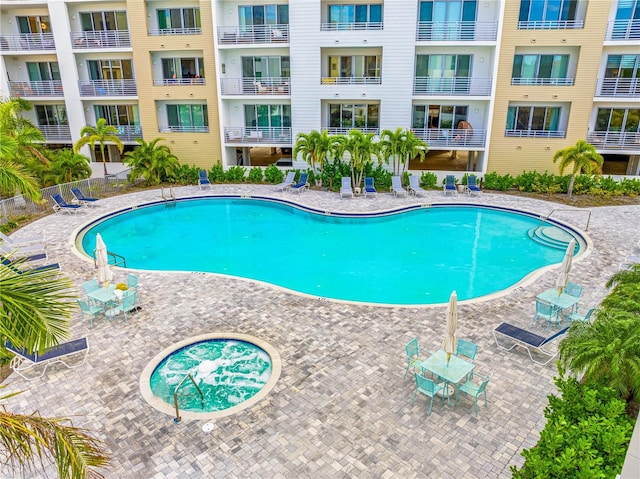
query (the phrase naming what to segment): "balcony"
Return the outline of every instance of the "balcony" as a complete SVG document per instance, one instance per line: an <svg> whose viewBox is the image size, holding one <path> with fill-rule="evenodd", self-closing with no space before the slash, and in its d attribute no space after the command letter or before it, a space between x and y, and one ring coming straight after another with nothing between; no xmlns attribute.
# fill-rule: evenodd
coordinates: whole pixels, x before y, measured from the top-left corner
<svg viewBox="0 0 640 479"><path fill-rule="evenodd" d="M412 128L411 131L420 139L426 142L430 148L454 149L467 148L484 148L486 140L486 129L462 129Z"/></svg>
<svg viewBox="0 0 640 479"><path fill-rule="evenodd" d="M197 85L205 85L206 83L204 78L179 78L174 79L172 78L170 79L164 79L154 80L154 86L174 86Z"/></svg>
<svg viewBox="0 0 640 479"><path fill-rule="evenodd" d="M209 133L209 126L205 125L196 126L188 125L181 126L177 125L164 125L159 127L158 131L164 133Z"/></svg>
<svg viewBox="0 0 640 479"><path fill-rule="evenodd" d="M49 33L32 33L30 34L12 34L0 36L0 51L47 51L56 50L53 34Z"/></svg>
<svg viewBox="0 0 640 479"><path fill-rule="evenodd" d="M326 85L377 85L382 84L381 77L321 77L321 84Z"/></svg>
<svg viewBox="0 0 640 479"><path fill-rule="evenodd" d="M555 131L547 130L530 130L505 130L505 137L533 138L565 138L566 134L566 131L554 130Z"/></svg>
<svg viewBox="0 0 640 479"><path fill-rule="evenodd" d="M414 80L414 95L439 96L453 96L457 95L464 96L489 96L491 92L492 78L464 77L448 77L444 78L416 77Z"/></svg>
<svg viewBox="0 0 640 479"><path fill-rule="evenodd" d="M584 28L584 20L546 20L544 21L539 20L535 21L518 21L518 29L525 30L548 30L571 29L580 29Z"/></svg>
<svg viewBox="0 0 640 479"><path fill-rule="evenodd" d="M218 43L222 45L245 44L266 44L273 43L280 44L289 42L289 24L272 24L270 25L241 26L217 27Z"/></svg>
<svg viewBox="0 0 640 479"><path fill-rule="evenodd" d="M82 80L78 81L79 88L81 97L106 96L137 96L137 90L136 81L133 79L124 79L120 80Z"/></svg>
<svg viewBox="0 0 640 479"><path fill-rule="evenodd" d="M596 96L603 97L611 97L626 98L633 97L637 98L640 94L640 78L598 78L596 89Z"/></svg>
<svg viewBox="0 0 640 479"><path fill-rule="evenodd" d="M221 91L222 95L290 95L290 79L286 77L266 77L256 78L249 77L245 78L221 78Z"/></svg>
<svg viewBox="0 0 640 479"><path fill-rule="evenodd" d="M511 78L511 85L538 85L545 86L543 85L562 86L572 86L574 83L574 78Z"/></svg>
<svg viewBox="0 0 640 479"><path fill-rule="evenodd" d="M48 81L10 81L9 84L11 96L28 98L29 97L60 97L64 96L62 84L60 80L52 80Z"/></svg>
<svg viewBox="0 0 640 479"><path fill-rule="evenodd" d="M375 30L383 30L383 22L352 22L344 23L321 23L320 27L322 31L352 31Z"/></svg>
<svg viewBox="0 0 640 479"><path fill-rule="evenodd" d="M327 130L330 135L348 135L350 130L358 130L365 134L370 134L379 135L380 130L377 128L353 127L323 127L322 130Z"/></svg>
<svg viewBox="0 0 640 479"><path fill-rule="evenodd" d="M290 127L225 127L224 130L225 143L242 144L292 145L292 135Z"/></svg>
<svg viewBox="0 0 640 479"><path fill-rule="evenodd" d="M430 21L417 23L416 41L496 41L497 37L498 22L477 22L471 21L449 22L437 22Z"/></svg>
<svg viewBox="0 0 640 479"><path fill-rule="evenodd" d="M191 28L172 28L160 29L148 30L148 36L156 36L179 35L201 35L201 28L197 27L193 27Z"/></svg>
<svg viewBox="0 0 640 479"><path fill-rule="evenodd" d="M608 40L618 41L635 40L640 39L640 19L635 19L633 20L615 20L608 23L607 31L605 39Z"/></svg>
<svg viewBox="0 0 640 479"><path fill-rule="evenodd" d="M128 30L103 30L99 31L84 31L71 33L73 49L88 49L111 48L130 48L131 44L130 35Z"/></svg>
<svg viewBox="0 0 640 479"><path fill-rule="evenodd" d="M598 150L632 150L640 152L640 133L636 132L624 132L602 131L590 131L587 135L587 142L594 146Z"/></svg>
<svg viewBox="0 0 640 479"><path fill-rule="evenodd" d="M72 139L69 125L39 125L38 128L44 136L47 142L71 142Z"/></svg>

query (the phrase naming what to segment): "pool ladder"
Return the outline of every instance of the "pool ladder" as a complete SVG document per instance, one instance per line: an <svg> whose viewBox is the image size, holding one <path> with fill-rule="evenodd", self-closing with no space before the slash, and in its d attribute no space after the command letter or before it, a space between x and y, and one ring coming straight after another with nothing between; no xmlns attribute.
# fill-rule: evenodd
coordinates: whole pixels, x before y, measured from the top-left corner
<svg viewBox="0 0 640 479"><path fill-rule="evenodd" d="M161 186L161 195L164 201L166 206L175 206L176 204L176 198L173 192L171 185L169 185L169 190L168 194L165 195L164 187Z"/></svg>
<svg viewBox="0 0 640 479"><path fill-rule="evenodd" d="M201 399L201 408L204 409L204 397L202 392L200 388L195 381L190 373L185 375L178 385L174 391L174 403L176 415L174 419L174 423L178 424L181 422L181 418L179 412L178 398L178 394L179 390L187 378L190 379L193 384L200 395Z"/></svg>
<svg viewBox="0 0 640 479"><path fill-rule="evenodd" d="M567 212L573 212L586 213L588 214L584 231L587 231L590 223L591 215L591 210L583 210L572 208L554 208L547 216L541 215L540 217L541 221L539 225L536 227L536 231L556 212L562 211Z"/></svg>

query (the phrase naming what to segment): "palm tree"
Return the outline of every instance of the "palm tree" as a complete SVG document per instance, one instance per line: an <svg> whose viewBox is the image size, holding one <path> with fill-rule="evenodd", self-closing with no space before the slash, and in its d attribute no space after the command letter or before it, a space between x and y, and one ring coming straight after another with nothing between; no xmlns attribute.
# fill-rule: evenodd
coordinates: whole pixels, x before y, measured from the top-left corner
<svg viewBox="0 0 640 479"><path fill-rule="evenodd" d="M66 183L91 177L91 169L89 166L89 160L86 156L76 153L69 149L63 149L53 153L54 157L49 170L44 173L43 178L43 182L44 186L50 186L62 183Z"/></svg>
<svg viewBox="0 0 640 479"><path fill-rule="evenodd" d="M12 194L17 190L22 194L26 196L35 202L39 201L41 197L36 178L31 175L24 166L4 158L4 154L2 154L2 159L0 159L0 192L7 194ZM1 136L0 138L1 143L7 142ZM0 145L0 151L3 149Z"/></svg>
<svg viewBox="0 0 640 479"><path fill-rule="evenodd" d="M130 178L134 180L140 177L144 177L148 185L156 185L162 182L175 179L177 170L179 166L179 160L171 151L169 147L165 145L157 145L158 142L164 140L161 138L157 138L149 142L147 142L142 139L136 139L139 145L133 151L125 153L124 161L131 169Z"/></svg>
<svg viewBox="0 0 640 479"><path fill-rule="evenodd" d="M104 168L104 172L105 178L108 174L106 165L105 150L105 142L113 142L118 148L121 154L123 151L123 144L117 135L118 131L117 128L111 125L107 125L107 121L103 118L99 118L95 127L88 125L82 128L80 132L81 138L74 144L73 149L74 153L78 153L80 149L86 145L90 145L92 151L95 147L95 143L99 144L102 159Z"/></svg>
<svg viewBox="0 0 640 479"><path fill-rule="evenodd" d="M384 159L385 163L388 163L390 159L392 163L392 168L394 175L400 175L400 147L401 139L405 130L399 127L394 131L386 129L381 132L379 146L381 155Z"/></svg>
<svg viewBox="0 0 640 479"><path fill-rule="evenodd" d="M409 130L405 130L401 138L399 146L399 155L401 162L402 168L399 174L403 174L408 168L410 160L418 157L420 162L423 161L428 150L428 145L423 141L415 136L413 132Z"/></svg>
<svg viewBox="0 0 640 479"><path fill-rule="evenodd" d="M292 154L294 159L300 153L311 167L315 177L320 179L319 186L322 186L322 174L327 155L333 148L335 137L329 134L327 130L320 132L313 130L307 134L303 133L298 133ZM315 168L319 165L319 171Z"/></svg>
<svg viewBox="0 0 640 479"><path fill-rule="evenodd" d="M6 159L26 165L31 161L35 160L45 165L49 165L49 160L42 150L41 144L45 139L41 131L28 119L23 116L22 113L31 110L33 105L28 101L21 98L10 98L0 102L0 138L5 138L2 155Z"/></svg>
<svg viewBox="0 0 640 479"><path fill-rule="evenodd" d="M343 140L338 139L337 148L338 152L346 151L350 153L351 158L350 162L352 182L354 188L360 188L366 164L372 163L372 158L378 149L377 144L374 140L374 133L364 133L360 130L352 129Z"/></svg>
<svg viewBox="0 0 640 479"><path fill-rule="evenodd" d="M382 131L380 137L379 151L385 162L392 161L392 167L395 175L402 175L407 168L410 160L419 156L420 161L424 160L425 155L428 150L428 145L417 137L409 130L398 127L395 131L387 130Z"/></svg>
<svg viewBox="0 0 640 479"><path fill-rule="evenodd" d="M571 198L576 176L581 173L590 174L594 173L601 174L601 168L603 163L603 159L601 155L597 153L595 147L591 145L584 140L578 140L574 146L570 146L557 151L553 158L554 163L560 159L559 168L560 174L563 174L566 168L572 165L572 171L567 193Z"/></svg>

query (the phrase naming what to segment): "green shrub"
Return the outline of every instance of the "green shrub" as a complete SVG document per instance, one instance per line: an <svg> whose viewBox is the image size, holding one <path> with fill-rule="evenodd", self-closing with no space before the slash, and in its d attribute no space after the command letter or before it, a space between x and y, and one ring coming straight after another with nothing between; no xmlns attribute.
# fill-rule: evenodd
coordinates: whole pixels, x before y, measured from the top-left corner
<svg viewBox="0 0 640 479"><path fill-rule="evenodd" d="M225 181L229 183L241 183L245 181L246 168L237 165L235 166L231 166L226 172Z"/></svg>
<svg viewBox="0 0 640 479"><path fill-rule="evenodd" d="M495 172L493 172L485 175L483 183L483 188L490 190L506 191L511 188L514 184L514 177L509 174L504 175L500 175Z"/></svg>
<svg viewBox="0 0 640 479"><path fill-rule="evenodd" d="M264 177L267 183L277 184L282 182L284 178L284 174L275 164L271 164L265 168L264 173Z"/></svg>
<svg viewBox="0 0 640 479"><path fill-rule="evenodd" d="M262 183L263 179L263 171L261 167L255 166L250 169L248 177L248 182L251 183Z"/></svg>
<svg viewBox="0 0 640 479"><path fill-rule="evenodd" d="M631 196L635 196L640 193L640 180L634 178L634 179L623 178L620 183L620 186L623 193Z"/></svg>
<svg viewBox="0 0 640 479"><path fill-rule="evenodd" d="M198 182L200 168L193 165L181 164L176 167L175 172L175 178L176 182L182 185L190 185L197 184Z"/></svg>
<svg viewBox="0 0 640 479"><path fill-rule="evenodd" d="M406 186L409 185L409 176L410 176L408 172L406 171L405 171L402 176L402 184Z"/></svg>
<svg viewBox="0 0 640 479"><path fill-rule="evenodd" d="M208 176L211 182L216 183L224 183L226 176L222 164L219 162L214 165L208 173Z"/></svg>
<svg viewBox="0 0 640 479"><path fill-rule="evenodd" d="M533 192L534 184L536 183L538 175L535 171L529 172L526 171L515 177L514 182L519 191L528 192Z"/></svg>
<svg viewBox="0 0 640 479"><path fill-rule="evenodd" d="M420 184L426 189L435 189L437 186L437 176L435 173L429 172L423 172L421 175L420 180Z"/></svg>

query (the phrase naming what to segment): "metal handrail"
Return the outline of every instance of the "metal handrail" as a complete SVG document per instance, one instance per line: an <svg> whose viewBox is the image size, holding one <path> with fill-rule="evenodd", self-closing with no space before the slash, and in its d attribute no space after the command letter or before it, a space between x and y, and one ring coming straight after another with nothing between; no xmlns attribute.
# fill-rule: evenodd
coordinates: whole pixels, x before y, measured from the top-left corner
<svg viewBox="0 0 640 479"><path fill-rule="evenodd" d="M163 199L165 202L172 201L176 201L176 198L173 192L171 185L169 185L169 191L168 195L165 195L164 191L164 187L161 186L161 195Z"/></svg>
<svg viewBox="0 0 640 479"><path fill-rule="evenodd" d="M181 422L181 418L179 414L178 397L178 392L180 388L183 384L186 379L189 378L199 393L201 397L201 408L204 409L204 397L202 391L196 383L191 374L185 375L178 385L174 391L174 404L176 413L176 417L173 421L177 424Z"/></svg>
<svg viewBox="0 0 640 479"><path fill-rule="evenodd" d="M586 225L584 230L587 231L590 223L591 214L591 210L585 210L565 208L555 208L546 216L542 215L540 216L541 220L540 224L536 227L535 231L537 231L554 213L558 211L573 212L584 212L588 213Z"/></svg>
<svg viewBox="0 0 640 479"><path fill-rule="evenodd" d="M111 252L107 251L107 257L112 259L113 261L109 260L109 264L115 266L123 265L121 266L125 268L126 268L126 259L124 256ZM96 252L95 248L93 252L94 264L96 268L98 267L97 262Z"/></svg>

